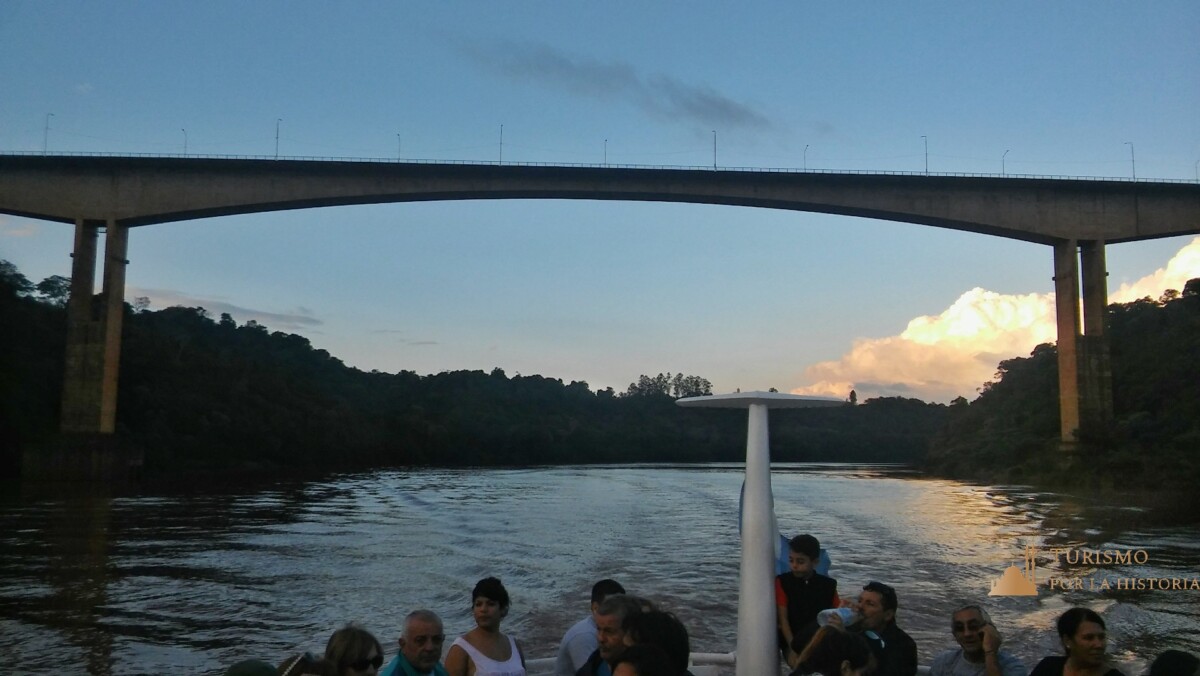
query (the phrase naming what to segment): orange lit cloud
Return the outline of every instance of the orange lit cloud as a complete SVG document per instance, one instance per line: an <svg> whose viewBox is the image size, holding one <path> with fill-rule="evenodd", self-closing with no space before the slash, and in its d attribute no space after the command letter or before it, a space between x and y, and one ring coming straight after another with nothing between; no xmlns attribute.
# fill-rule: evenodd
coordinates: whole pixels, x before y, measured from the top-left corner
<svg viewBox="0 0 1200 676"><path fill-rule="evenodd" d="M1146 297L1158 299L1164 290L1171 289L1182 291L1187 281L1200 276L1200 237L1197 237L1179 251L1168 263L1165 268L1160 268L1153 273L1131 284L1124 284L1115 290L1110 289L1109 301L1113 303L1124 303Z"/></svg>
<svg viewBox="0 0 1200 676"><path fill-rule="evenodd" d="M818 363L807 368L802 377L810 384L793 389L791 393L845 398L853 388L861 399L883 396L904 396L945 403L958 396L973 398L984 383L991 380L1000 361L1028 354L1037 344L1055 341L1054 294L1003 295L976 287L962 295L940 315L914 318L899 336L857 339L848 353L838 360ZM1200 277L1200 238L1194 239L1173 257L1167 266L1131 284L1126 284L1110 294L1110 302L1126 302L1147 296L1157 299L1165 289L1181 290L1188 279Z"/></svg>

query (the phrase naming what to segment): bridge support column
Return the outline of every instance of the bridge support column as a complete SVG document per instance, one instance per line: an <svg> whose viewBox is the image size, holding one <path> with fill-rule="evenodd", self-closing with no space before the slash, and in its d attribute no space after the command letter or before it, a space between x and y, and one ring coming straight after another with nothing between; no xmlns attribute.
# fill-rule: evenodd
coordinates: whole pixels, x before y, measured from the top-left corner
<svg viewBox="0 0 1200 676"><path fill-rule="evenodd" d="M1072 448L1088 433L1103 428L1113 417L1110 356L1105 329L1107 294L1104 243L1100 240L1064 240L1055 244L1054 251L1060 410L1060 439L1065 448ZM1080 263L1083 270L1083 332L1080 325Z"/></svg>
<svg viewBox="0 0 1200 676"><path fill-rule="evenodd" d="M141 454L120 448L114 436L122 327L124 315L124 297L128 228L110 219L107 223L78 219L76 225L70 296L67 308L67 328L59 439L48 447L24 452L22 475L34 479L116 479L129 477L133 468L141 465ZM94 293L98 234L102 226L106 232L102 292Z"/></svg>
<svg viewBox="0 0 1200 676"><path fill-rule="evenodd" d="M1113 422L1113 408L1112 375L1110 352L1106 328L1107 308L1107 275L1104 242L1100 240L1080 241L1081 251L1084 336L1081 344L1079 369L1081 390L1080 414L1082 429L1089 432L1102 432Z"/></svg>
<svg viewBox="0 0 1200 676"><path fill-rule="evenodd" d="M94 294L95 261L99 223L80 220L76 224L75 249L73 256L71 295L67 310L68 322L61 427L63 433L93 433L110 434L114 432L123 308L128 229L110 220L107 224L103 276L103 288L100 294Z"/></svg>

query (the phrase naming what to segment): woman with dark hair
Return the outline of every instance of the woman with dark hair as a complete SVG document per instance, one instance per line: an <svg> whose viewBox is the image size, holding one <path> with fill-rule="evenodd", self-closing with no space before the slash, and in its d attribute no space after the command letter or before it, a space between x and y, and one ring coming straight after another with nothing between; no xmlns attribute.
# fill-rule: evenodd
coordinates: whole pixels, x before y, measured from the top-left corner
<svg viewBox="0 0 1200 676"><path fill-rule="evenodd" d="M827 625L818 629L808 644L800 653L798 667L792 674L819 674L823 676L863 676L874 666L873 657L870 647L865 639L860 635L851 633L832 625Z"/></svg>
<svg viewBox="0 0 1200 676"><path fill-rule="evenodd" d="M338 676L375 676L383 662L383 653L381 645L373 635L361 626L351 623L333 633L327 643L324 658L335 665Z"/></svg>
<svg viewBox="0 0 1200 676"><path fill-rule="evenodd" d="M690 657L690 643L687 629L675 615L669 612L658 610L651 610L625 616L622 627L625 634L625 644L630 647L641 644L653 645L661 649L668 657L671 668L670 676L684 676L690 673L688 669Z"/></svg>
<svg viewBox="0 0 1200 676"><path fill-rule="evenodd" d="M1106 647L1107 643L1105 623L1099 615L1088 608L1076 607L1066 611L1057 619L1057 631L1066 656L1049 656L1042 659L1034 668L1029 676L1125 676L1122 672L1107 665Z"/></svg>
<svg viewBox="0 0 1200 676"><path fill-rule="evenodd" d="M1193 676L1200 675L1200 659L1193 655L1179 650L1172 649L1165 651L1154 660L1149 669L1148 676Z"/></svg>
<svg viewBox="0 0 1200 676"><path fill-rule="evenodd" d="M658 646L646 643L631 646L624 650L616 660L612 668L612 676L675 676L676 672L668 655Z"/></svg>
<svg viewBox="0 0 1200 676"><path fill-rule="evenodd" d="M492 576L478 581L472 593L472 613L477 626L454 641L447 654L444 664L449 676L525 676L525 662L519 643L499 631L501 622L508 612L511 601L500 580Z"/></svg>

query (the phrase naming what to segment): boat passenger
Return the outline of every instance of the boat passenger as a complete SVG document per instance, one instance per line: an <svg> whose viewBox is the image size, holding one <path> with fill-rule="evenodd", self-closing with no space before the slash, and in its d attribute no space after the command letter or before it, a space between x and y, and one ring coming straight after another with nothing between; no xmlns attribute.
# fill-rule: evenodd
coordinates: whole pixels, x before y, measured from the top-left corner
<svg viewBox="0 0 1200 676"><path fill-rule="evenodd" d="M1166 650L1155 659L1149 668L1148 676L1200 676L1200 658L1179 650Z"/></svg>
<svg viewBox="0 0 1200 676"><path fill-rule="evenodd" d="M596 613L599 606L609 595L626 593L624 587L612 579L605 579L597 582L592 586L590 611L589 615L572 626L563 637L556 658L556 676L573 676L586 662L589 657L598 647Z"/></svg>
<svg viewBox="0 0 1200 676"><path fill-rule="evenodd" d="M399 652L380 673L380 676L448 676L446 669L440 662L445 636L443 623L439 616L431 610L419 609L410 613L405 619L401 635L398 639Z"/></svg>
<svg viewBox="0 0 1200 676"><path fill-rule="evenodd" d="M373 635L360 625L350 623L333 633L327 643L324 658L335 665L338 676L375 676L383 661L383 651L381 645Z"/></svg>
<svg viewBox="0 0 1200 676"><path fill-rule="evenodd" d="M337 676L337 670L336 665L328 660L320 658L309 652L305 652L288 658L281 663L276 669L276 675L281 676Z"/></svg>
<svg viewBox="0 0 1200 676"><path fill-rule="evenodd" d="M898 609L898 596L891 586L873 581L865 585L854 608L860 619L847 629L852 632L861 634L867 641L878 665L872 673L876 676L915 676L918 667L916 645L912 638L896 625L895 616ZM829 621L829 625L842 628L842 620L836 613Z"/></svg>
<svg viewBox="0 0 1200 676"><path fill-rule="evenodd" d="M675 615L669 612L658 610L652 610L634 614L626 618L623 624L625 635L624 642L627 647L646 644L653 645L663 650L669 659L671 668L670 676L692 676L688 670L690 657L690 643L687 629Z"/></svg>
<svg viewBox="0 0 1200 676"><path fill-rule="evenodd" d="M960 648L947 650L936 656L930 666L930 676L1027 676L1028 670L1020 659L1009 652L1001 649L1002 638L985 609L978 605L966 605L951 614L951 633Z"/></svg>
<svg viewBox="0 0 1200 676"><path fill-rule="evenodd" d="M1105 623L1098 614L1088 608L1076 607L1064 612L1057 620L1057 631L1066 656L1046 656L1035 667L1029 676L1125 676L1122 672L1108 665L1106 652L1107 640Z"/></svg>
<svg viewBox="0 0 1200 676"><path fill-rule="evenodd" d="M649 644L639 644L626 648L615 661L613 669L613 676L674 676L674 671L669 658L665 652L657 646Z"/></svg>
<svg viewBox="0 0 1200 676"><path fill-rule="evenodd" d="M793 674L819 674L823 676L863 676L871 670L875 664L873 655L867 642L862 636L834 626L825 626L818 629L811 640L800 652L798 665Z"/></svg>
<svg viewBox="0 0 1200 676"><path fill-rule="evenodd" d="M628 594L614 594L607 597L597 609L596 615L598 647L578 671L576 676L612 676L612 666L626 647L625 642L624 622L631 616L643 611L644 600Z"/></svg>
<svg viewBox="0 0 1200 676"><path fill-rule="evenodd" d="M472 592L472 611L476 627L454 641L446 655L445 668L450 676L526 676L525 660L519 644L514 639L500 632L500 624L510 609L510 598L501 581L494 577L488 577L478 582Z"/></svg>
<svg viewBox="0 0 1200 676"><path fill-rule="evenodd" d="M775 580L775 599L777 614L777 627L782 655L790 667L795 667L798 659L798 653L807 645L817 629L817 615L820 611L836 607L838 603L836 580L816 572L821 550L819 540L809 533L793 537L788 543L788 563L790 571L777 576Z"/></svg>

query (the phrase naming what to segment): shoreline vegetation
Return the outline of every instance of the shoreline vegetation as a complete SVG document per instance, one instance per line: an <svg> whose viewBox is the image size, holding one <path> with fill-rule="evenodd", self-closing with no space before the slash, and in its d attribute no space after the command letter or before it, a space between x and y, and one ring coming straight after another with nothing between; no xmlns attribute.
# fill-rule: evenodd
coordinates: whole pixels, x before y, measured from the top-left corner
<svg viewBox="0 0 1200 676"><path fill-rule="evenodd" d="M143 298L125 309L116 437L145 452L144 479L168 481L186 476L295 476L401 466L501 466L654 462L687 463L743 460L745 420L742 411L684 409L673 404L676 397L711 394L711 384L702 377L682 374L643 375L623 393L538 375L508 375L501 368L433 374L366 372L349 366L301 336L271 330L253 320L239 326L227 313L214 320L203 308L172 307L152 312ZM1004 360L973 402L961 397L948 405L897 397L869 399L833 409L779 410L770 418L773 460L783 462L905 463L936 476L986 482L1072 488L1184 492L1200 482L1200 317L1200 279L1192 279L1182 291L1108 307L1108 329L1111 351L1115 419L1091 438L1081 439L1075 453L1064 453L1058 446L1057 357L1053 344L1038 345L1029 356ZM0 469L14 477L23 450L52 442L57 438L69 280L56 276L32 284L10 262L0 260L0 401Z"/></svg>

